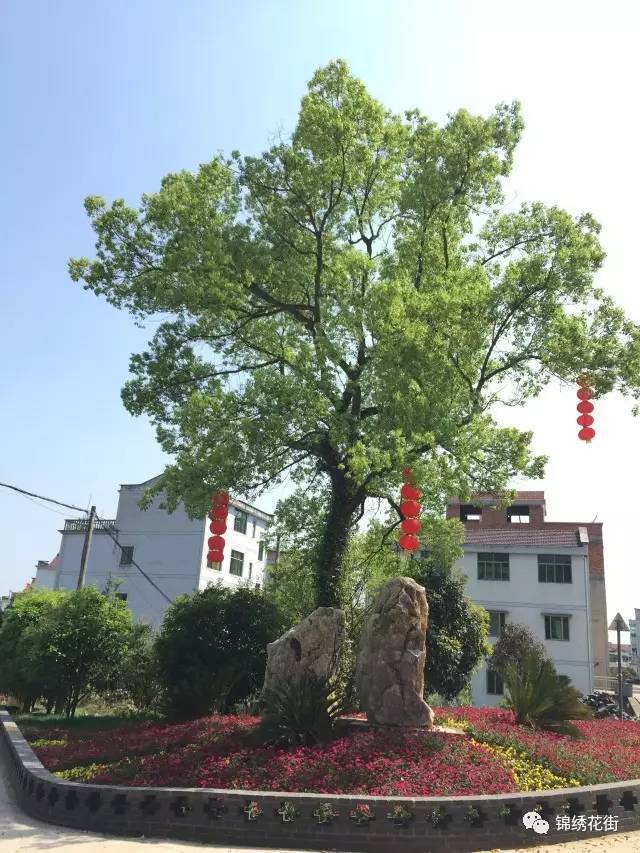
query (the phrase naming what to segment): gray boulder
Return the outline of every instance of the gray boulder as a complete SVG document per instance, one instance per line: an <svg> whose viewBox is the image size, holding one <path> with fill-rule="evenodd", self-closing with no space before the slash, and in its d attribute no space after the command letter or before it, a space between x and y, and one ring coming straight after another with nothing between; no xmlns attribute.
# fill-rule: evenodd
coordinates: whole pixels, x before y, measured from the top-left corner
<svg viewBox="0 0 640 853"><path fill-rule="evenodd" d="M409 577L399 577L390 581L380 590L364 630L360 648L356 673L356 680L362 710L366 711L369 722L380 725L420 727L433 725L434 714L423 698L428 607L424 588Z"/></svg>
<svg viewBox="0 0 640 853"><path fill-rule="evenodd" d="M267 662L264 685L264 691L274 690L300 682L303 678L310 677L325 681L335 673L341 648L345 638L345 616L342 610L330 607L320 607L278 639L267 646Z"/></svg>

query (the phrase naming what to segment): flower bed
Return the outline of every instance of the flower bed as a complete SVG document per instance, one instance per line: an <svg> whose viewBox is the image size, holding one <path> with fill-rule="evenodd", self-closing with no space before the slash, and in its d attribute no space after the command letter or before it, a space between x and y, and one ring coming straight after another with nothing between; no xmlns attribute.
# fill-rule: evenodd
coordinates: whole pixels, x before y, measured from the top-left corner
<svg viewBox="0 0 640 853"><path fill-rule="evenodd" d="M575 725L583 735L582 740L543 731L533 731L526 727L517 725L510 711L498 709L463 708L442 708L441 713L462 724L473 738L485 744L511 748L516 753L555 773L573 780L572 785L586 785L640 778L640 725L635 722L620 721L612 719L604 720L576 721Z"/></svg>
<svg viewBox="0 0 640 853"><path fill-rule="evenodd" d="M386 796L454 796L544 790L640 777L640 726L616 721L594 721L577 723L585 737L582 741L517 726L510 712L495 709L443 708L437 711L438 723L462 726L470 736L466 738L441 732L359 730L346 734L324 747L303 747L288 750L251 744L258 718L214 716L178 725L148 723L102 732L80 733L62 728L28 731L35 752L48 769L69 780L132 786L163 786L363 794Z"/></svg>

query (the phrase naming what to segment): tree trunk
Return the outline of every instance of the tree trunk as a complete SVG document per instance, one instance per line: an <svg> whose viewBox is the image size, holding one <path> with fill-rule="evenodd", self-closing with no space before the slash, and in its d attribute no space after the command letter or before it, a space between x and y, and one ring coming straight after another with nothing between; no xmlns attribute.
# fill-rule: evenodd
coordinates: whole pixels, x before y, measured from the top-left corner
<svg viewBox="0 0 640 853"><path fill-rule="evenodd" d="M339 582L343 559L346 551L354 515L359 503L358 493L341 473L331 476L331 495L319 557L316 578L316 592L317 606L332 607L339 607Z"/></svg>

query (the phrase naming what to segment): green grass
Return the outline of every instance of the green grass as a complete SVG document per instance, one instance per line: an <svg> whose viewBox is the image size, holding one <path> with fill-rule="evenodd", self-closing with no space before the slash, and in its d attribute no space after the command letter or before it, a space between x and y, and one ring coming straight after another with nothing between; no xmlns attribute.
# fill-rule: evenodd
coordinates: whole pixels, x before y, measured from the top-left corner
<svg viewBox="0 0 640 853"><path fill-rule="evenodd" d="M71 730L89 731L114 729L138 724L142 722L158 720L159 716L157 714L141 712L136 714L118 715L100 715L84 714L79 711L74 719L68 719L63 715L48 714L43 713L19 714L14 716L16 723L21 727L32 729L36 728L44 732L48 729L56 729L67 728Z"/></svg>

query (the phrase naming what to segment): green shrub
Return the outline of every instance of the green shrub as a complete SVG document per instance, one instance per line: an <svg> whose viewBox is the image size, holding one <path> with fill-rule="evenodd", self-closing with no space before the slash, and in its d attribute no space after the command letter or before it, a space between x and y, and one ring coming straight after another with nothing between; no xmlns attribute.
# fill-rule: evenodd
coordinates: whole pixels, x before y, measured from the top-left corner
<svg viewBox="0 0 640 853"><path fill-rule="evenodd" d="M258 592L242 587L232 590L217 585L191 595L180 596L168 609L155 644L163 709L172 717L182 719L194 718L216 712L225 712L246 699L262 686L266 664L266 645L280 635L282 626L278 609Z"/></svg>
<svg viewBox="0 0 640 853"><path fill-rule="evenodd" d="M334 721L343 711L342 704L336 695L332 684L322 679L307 677L277 689L265 691L263 698L263 717L260 729L260 736L268 742L289 745L310 745L329 741L333 733Z"/></svg>
<svg viewBox="0 0 640 853"><path fill-rule="evenodd" d="M580 700L580 692L568 683L566 677L559 677L551 661L547 658L533 652L528 652L518 664L508 666L504 673L504 681L507 689L506 702L508 708L512 710L518 723L563 734L569 734L577 738L581 733L570 721L590 718L591 712Z"/></svg>

